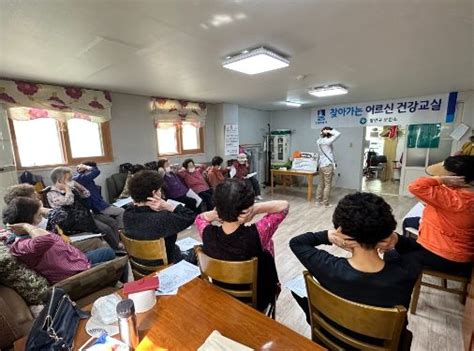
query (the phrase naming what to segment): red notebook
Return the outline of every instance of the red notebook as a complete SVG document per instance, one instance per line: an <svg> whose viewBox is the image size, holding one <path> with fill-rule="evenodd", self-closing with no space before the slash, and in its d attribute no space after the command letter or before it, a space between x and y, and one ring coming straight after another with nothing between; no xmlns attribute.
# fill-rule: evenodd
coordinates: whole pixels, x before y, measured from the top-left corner
<svg viewBox="0 0 474 351"><path fill-rule="evenodd" d="M135 293L148 290L154 290L158 288L159 284L159 278L156 276L152 276L150 277L145 277L139 280L138 280L131 282L125 283L123 289L123 293L129 295L127 294Z"/></svg>

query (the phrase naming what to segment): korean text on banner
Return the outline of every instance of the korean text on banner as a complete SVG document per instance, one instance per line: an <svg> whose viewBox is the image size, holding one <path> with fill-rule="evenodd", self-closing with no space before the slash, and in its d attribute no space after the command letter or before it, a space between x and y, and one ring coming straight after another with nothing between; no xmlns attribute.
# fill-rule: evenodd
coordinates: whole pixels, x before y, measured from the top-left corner
<svg viewBox="0 0 474 351"><path fill-rule="evenodd" d="M319 129L326 125L333 127L350 127L384 125L403 125L433 123L453 123L457 95L456 91L448 94L440 94L414 98L405 98L373 102L342 105L338 105L314 108L311 112L311 128Z"/></svg>

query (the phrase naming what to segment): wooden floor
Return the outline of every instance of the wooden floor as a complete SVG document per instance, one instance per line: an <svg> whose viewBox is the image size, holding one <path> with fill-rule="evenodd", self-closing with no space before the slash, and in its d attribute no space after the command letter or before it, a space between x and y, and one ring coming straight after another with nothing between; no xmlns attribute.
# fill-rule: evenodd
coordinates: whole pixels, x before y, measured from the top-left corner
<svg viewBox="0 0 474 351"><path fill-rule="evenodd" d="M409 315L409 328L414 334L411 351L442 350L450 350L455 351L462 350L461 326L463 306L459 302L455 295L427 288L422 287L418 307L417 316ZM285 193L277 188L273 197L263 190L264 200L279 199L289 200L290 204L290 214L277 231L274 237L277 270L282 285L302 272L303 267L289 249L288 242L293 236L310 231L318 231L332 228L331 220L334 206L329 208L321 207L306 201L306 190L302 188L289 188ZM287 289L283 289L277 303L277 320L292 329L305 336L310 338L310 329L305 319L304 314L296 303ZM394 214L398 222L398 231L401 227L401 219L417 201L411 198L388 195L384 198L392 206ZM334 189L332 196L332 204L351 191L341 189ZM180 234L180 238L191 236L198 239L197 233L194 226ZM326 249L336 255L342 256L346 255L344 250L327 245Z"/></svg>
<svg viewBox="0 0 474 351"><path fill-rule="evenodd" d="M383 195L399 195L399 190L400 182L396 181L386 180L388 181L382 181L379 179L367 179L363 176L362 183L362 191L372 192L382 196Z"/></svg>

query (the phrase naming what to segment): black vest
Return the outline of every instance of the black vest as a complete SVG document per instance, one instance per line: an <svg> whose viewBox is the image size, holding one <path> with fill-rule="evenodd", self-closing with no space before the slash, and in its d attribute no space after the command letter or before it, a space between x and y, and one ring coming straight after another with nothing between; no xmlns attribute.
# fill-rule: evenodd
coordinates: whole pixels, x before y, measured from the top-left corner
<svg viewBox="0 0 474 351"><path fill-rule="evenodd" d="M203 250L206 255L216 259L231 261L242 261L249 260L254 257L258 258L257 298L257 309L264 310L273 299L277 291L279 282L274 259L270 253L262 249L258 231L255 225L247 226L241 225L233 234L225 234L220 226L209 225L204 229L203 236Z"/></svg>

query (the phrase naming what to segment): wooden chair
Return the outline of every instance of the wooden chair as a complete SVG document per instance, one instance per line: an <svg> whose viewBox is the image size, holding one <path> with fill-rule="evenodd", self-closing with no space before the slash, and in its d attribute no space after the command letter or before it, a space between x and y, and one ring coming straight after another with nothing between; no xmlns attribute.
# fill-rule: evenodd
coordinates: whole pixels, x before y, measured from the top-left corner
<svg viewBox="0 0 474 351"><path fill-rule="evenodd" d="M405 229L408 234L408 238L409 237L416 240L418 238L419 234L419 230L415 228L411 227L409 227L405 228Z"/></svg>
<svg viewBox="0 0 474 351"><path fill-rule="evenodd" d="M244 261L228 261L215 259L208 256L203 252L202 246L196 246L195 250L201 272L201 278L210 283L216 281L227 284L244 285L248 285L249 289L241 290L226 288L216 284L215 286L232 296L238 298L250 298L252 307L257 308L257 285L258 263L258 259L254 257L250 260ZM275 319L276 311L275 303L276 297L275 299L269 306L265 314Z"/></svg>
<svg viewBox="0 0 474 351"><path fill-rule="evenodd" d="M168 261L165 242L164 238L156 240L137 240L127 237L124 232L120 231L120 236L129 257L129 259L134 276L139 279L149 274L160 270L164 268L168 265ZM137 262L136 259L153 261L154 260L162 260L163 264L161 265L148 265Z"/></svg>
<svg viewBox="0 0 474 351"><path fill-rule="evenodd" d="M423 269L423 270L414 286L412 299L410 309L411 314L416 314L417 305L418 303L421 286L426 286L435 289L440 290L459 295L460 301L463 305L465 303L467 295L467 287L469 282L469 278L440 272L428 269ZM425 282L423 280L424 275L435 277L441 279L441 285ZM457 282L461 283L461 288L451 288L446 285L448 280Z"/></svg>
<svg viewBox="0 0 474 351"><path fill-rule="evenodd" d="M402 306L396 306L392 308L381 308L353 302L339 297L323 288L312 276L309 272L305 271L304 274L308 296L308 300L311 319L312 340L322 344L332 350L344 350L344 346L339 345L334 339L361 350L381 351L386 350L397 350L400 341L400 337L406 320L406 309ZM360 340L338 329L328 322L328 320L356 333L383 341L383 345L374 344ZM327 334L331 334L334 338L330 339Z"/></svg>

